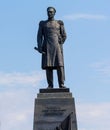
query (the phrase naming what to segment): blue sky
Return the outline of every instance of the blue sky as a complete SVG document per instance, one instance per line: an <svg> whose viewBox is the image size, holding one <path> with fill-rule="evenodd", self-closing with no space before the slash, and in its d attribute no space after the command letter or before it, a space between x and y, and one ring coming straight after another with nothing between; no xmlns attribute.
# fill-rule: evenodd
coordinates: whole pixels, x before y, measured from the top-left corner
<svg viewBox="0 0 110 130"><path fill-rule="evenodd" d="M47 20L46 8L49 6L54 6L57 10L55 18L60 19L64 21L65 27L67 34L67 39L64 45L64 54L65 66L66 78L65 85L70 88L70 90L75 98L77 116L78 126L79 130L109 130L110 126L110 118L109 114L110 106L110 50L110 10L110 0L83 0L75 1L71 0L67 1L59 0L61 1L53 0L35 0L31 1L27 0L21 0L17 1L13 0L1 0L0 5L0 70L0 130L33 130L33 124L34 100L40 88L46 88L47 86L45 76L45 72L41 68L41 55L35 52L33 48L36 46L36 37L38 28L38 24L40 20ZM57 88L57 77L55 72L54 75L55 79L54 83Z"/></svg>

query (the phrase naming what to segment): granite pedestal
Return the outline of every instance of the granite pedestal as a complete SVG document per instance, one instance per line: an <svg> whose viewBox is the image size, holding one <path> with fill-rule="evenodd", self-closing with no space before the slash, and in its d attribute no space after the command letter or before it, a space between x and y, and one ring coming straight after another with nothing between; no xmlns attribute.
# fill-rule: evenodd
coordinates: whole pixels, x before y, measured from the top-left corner
<svg viewBox="0 0 110 130"><path fill-rule="evenodd" d="M72 98L72 93L70 93L68 88L64 89L40 89L39 93L37 94L37 98L35 100L34 117L34 119L33 130L55 130L56 126L59 126L64 119L71 113L72 113L71 118L71 130L77 130L77 123L76 119L75 104L73 96Z"/></svg>

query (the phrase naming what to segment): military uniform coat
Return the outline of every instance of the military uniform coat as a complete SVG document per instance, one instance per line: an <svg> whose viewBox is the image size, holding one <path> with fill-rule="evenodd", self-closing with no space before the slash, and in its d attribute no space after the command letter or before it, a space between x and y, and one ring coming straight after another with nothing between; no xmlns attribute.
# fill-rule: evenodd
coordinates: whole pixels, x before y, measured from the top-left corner
<svg viewBox="0 0 110 130"><path fill-rule="evenodd" d="M66 38L66 35L63 22L59 20L60 21L54 20L50 20L52 21L47 20L45 21L40 21L39 26L37 37L38 47L38 49L42 50L43 54L42 52L42 69L46 69L46 68L50 67L54 69L57 69L57 67L62 66L63 68L64 64L63 55L63 50L62 45L64 42Z"/></svg>

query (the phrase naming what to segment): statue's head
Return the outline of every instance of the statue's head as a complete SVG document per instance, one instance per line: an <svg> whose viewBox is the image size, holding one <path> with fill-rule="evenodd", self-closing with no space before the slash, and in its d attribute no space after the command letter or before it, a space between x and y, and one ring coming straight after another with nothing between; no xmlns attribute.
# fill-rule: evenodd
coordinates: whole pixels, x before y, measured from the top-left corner
<svg viewBox="0 0 110 130"><path fill-rule="evenodd" d="M52 10L53 11L56 13L56 9L53 7L48 7L47 10L47 12Z"/></svg>
<svg viewBox="0 0 110 130"><path fill-rule="evenodd" d="M56 12L56 9L53 7L48 7L47 10L47 14L49 18L53 18Z"/></svg>

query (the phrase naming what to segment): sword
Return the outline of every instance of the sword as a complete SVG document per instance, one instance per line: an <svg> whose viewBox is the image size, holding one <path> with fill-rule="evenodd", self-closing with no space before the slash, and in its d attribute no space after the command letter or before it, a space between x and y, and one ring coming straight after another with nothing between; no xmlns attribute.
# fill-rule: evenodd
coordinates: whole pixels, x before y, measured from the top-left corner
<svg viewBox="0 0 110 130"><path fill-rule="evenodd" d="M39 52L39 49L36 47L34 47L35 50ZM45 52L43 51L40 53L45 54Z"/></svg>

